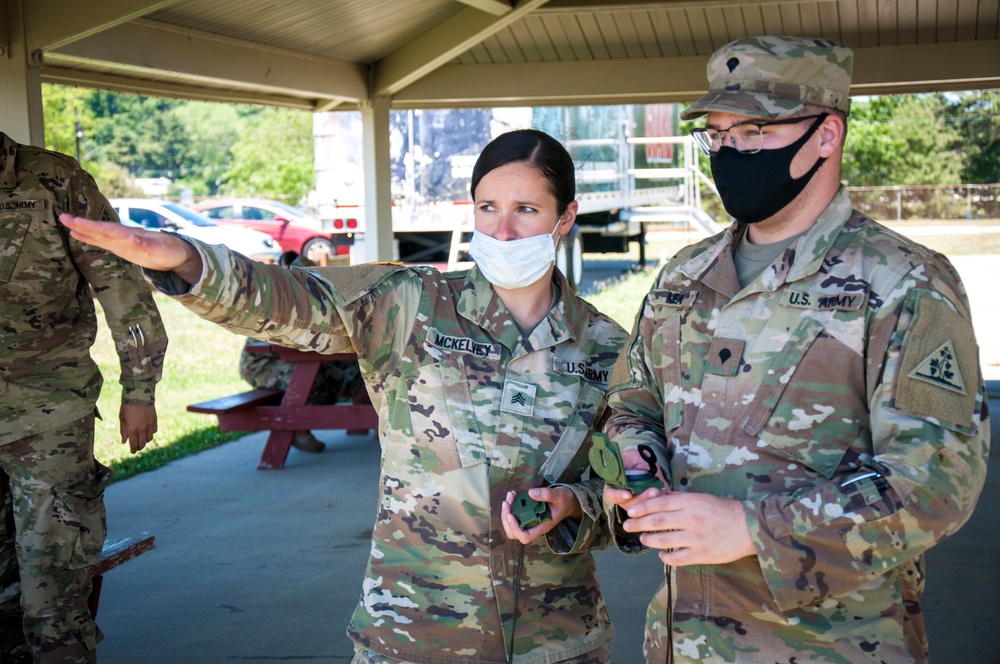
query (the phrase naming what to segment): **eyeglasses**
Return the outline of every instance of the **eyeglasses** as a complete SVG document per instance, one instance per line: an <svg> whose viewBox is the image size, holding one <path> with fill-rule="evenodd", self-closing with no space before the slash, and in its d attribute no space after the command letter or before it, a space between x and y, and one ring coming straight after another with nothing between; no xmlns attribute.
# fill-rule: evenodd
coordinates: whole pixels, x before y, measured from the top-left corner
<svg viewBox="0 0 1000 664"><path fill-rule="evenodd" d="M691 134L700 150L707 155L717 152L724 144L723 134L728 136L730 144L741 153L753 154L763 150L764 139L767 134L764 128L779 125L796 124L806 120L828 117L829 113L824 113L764 122L739 122L726 129L703 128L692 130Z"/></svg>

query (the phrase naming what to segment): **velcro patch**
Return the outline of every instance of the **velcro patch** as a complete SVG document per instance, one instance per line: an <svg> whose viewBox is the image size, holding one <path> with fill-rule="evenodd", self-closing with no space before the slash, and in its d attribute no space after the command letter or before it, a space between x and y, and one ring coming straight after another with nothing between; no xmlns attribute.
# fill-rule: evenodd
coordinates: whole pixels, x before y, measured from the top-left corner
<svg viewBox="0 0 1000 664"><path fill-rule="evenodd" d="M822 311L855 311L860 310L864 307L867 300L867 293L823 293L799 291L788 291L783 295L781 304L784 306Z"/></svg>
<svg viewBox="0 0 1000 664"><path fill-rule="evenodd" d="M654 290L655 304L681 308L691 308L694 304L698 295L698 291L681 291L665 289Z"/></svg>
<svg viewBox="0 0 1000 664"><path fill-rule="evenodd" d="M496 344L478 342L471 338L443 334L435 328L431 328L425 338L428 345L450 351L463 353L498 361L501 355L500 346Z"/></svg>
<svg viewBox="0 0 1000 664"><path fill-rule="evenodd" d="M0 210L45 210L47 207L47 201L43 199L37 200L8 200L0 201Z"/></svg>
<svg viewBox="0 0 1000 664"><path fill-rule="evenodd" d="M742 357L745 342L742 340L714 337L708 353L706 372L726 376L733 376L737 373Z"/></svg>
<svg viewBox="0 0 1000 664"><path fill-rule="evenodd" d="M607 384L611 372L609 369L597 368L585 362L569 361L559 358L555 358L553 362L553 369L555 373L560 373L580 376L589 382L595 382L603 384Z"/></svg>
<svg viewBox="0 0 1000 664"><path fill-rule="evenodd" d="M501 411L526 416L530 416L533 412L536 390L536 386L534 385L508 379L504 381L503 390L501 400Z"/></svg>
<svg viewBox="0 0 1000 664"><path fill-rule="evenodd" d="M955 391L961 394L965 394L965 383L956 360L956 354L950 340L943 344L929 355L914 369L907 375L920 380L924 380L938 386Z"/></svg>
<svg viewBox="0 0 1000 664"><path fill-rule="evenodd" d="M945 303L931 298L925 294L918 296L913 319L904 339L894 402L895 407L915 415L934 418L946 424L962 429L971 427L977 393L977 389L967 389L965 385L974 385L979 377L977 346L972 325L966 318L958 314Z"/></svg>
<svg viewBox="0 0 1000 664"><path fill-rule="evenodd" d="M329 281L345 303L350 303L369 290L373 288L383 279L390 274L407 269L403 265L391 263L365 263L352 266L337 266L309 268L309 271L321 276Z"/></svg>

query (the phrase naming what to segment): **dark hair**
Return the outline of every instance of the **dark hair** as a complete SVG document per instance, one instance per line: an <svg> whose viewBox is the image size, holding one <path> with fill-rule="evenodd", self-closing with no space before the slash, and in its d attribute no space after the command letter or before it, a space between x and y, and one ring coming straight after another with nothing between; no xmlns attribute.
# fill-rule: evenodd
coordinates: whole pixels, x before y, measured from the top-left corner
<svg viewBox="0 0 1000 664"><path fill-rule="evenodd" d="M471 195L474 200L477 186L483 177L497 168L514 163L524 163L535 167L542 173L548 183L549 189L557 201L558 212L561 216L568 206L575 198L575 167L570 155L561 143L544 132L532 129L521 129L502 134L488 144L482 151L474 167L471 180Z"/></svg>

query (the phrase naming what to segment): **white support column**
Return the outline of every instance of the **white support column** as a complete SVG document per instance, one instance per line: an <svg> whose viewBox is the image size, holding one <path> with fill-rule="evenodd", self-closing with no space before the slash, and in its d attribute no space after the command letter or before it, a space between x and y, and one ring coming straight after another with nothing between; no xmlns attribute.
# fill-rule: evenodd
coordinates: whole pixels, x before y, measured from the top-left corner
<svg viewBox="0 0 1000 664"><path fill-rule="evenodd" d="M31 54L27 53L22 4L23 0L0 0L0 19L3 23L0 35L5 36L0 45L0 76L3 92L0 96L0 130L18 142L44 147L44 123L41 90L40 62L32 62Z"/></svg>
<svg viewBox="0 0 1000 664"><path fill-rule="evenodd" d="M393 260L393 240L391 206L391 169L389 140L390 126L390 101L388 97L376 97L362 106L363 155L365 198L365 225L363 258L365 262Z"/></svg>

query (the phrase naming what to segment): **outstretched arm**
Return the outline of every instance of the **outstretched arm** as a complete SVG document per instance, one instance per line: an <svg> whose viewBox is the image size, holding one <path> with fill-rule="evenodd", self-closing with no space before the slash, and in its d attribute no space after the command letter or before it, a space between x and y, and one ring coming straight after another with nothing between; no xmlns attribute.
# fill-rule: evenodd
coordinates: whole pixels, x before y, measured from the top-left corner
<svg viewBox="0 0 1000 664"><path fill-rule="evenodd" d="M175 273L190 284L196 284L202 274L203 266L199 254L189 243L174 235L91 220L62 213L58 219L71 231L71 238L106 250L142 267L152 270Z"/></svg>

